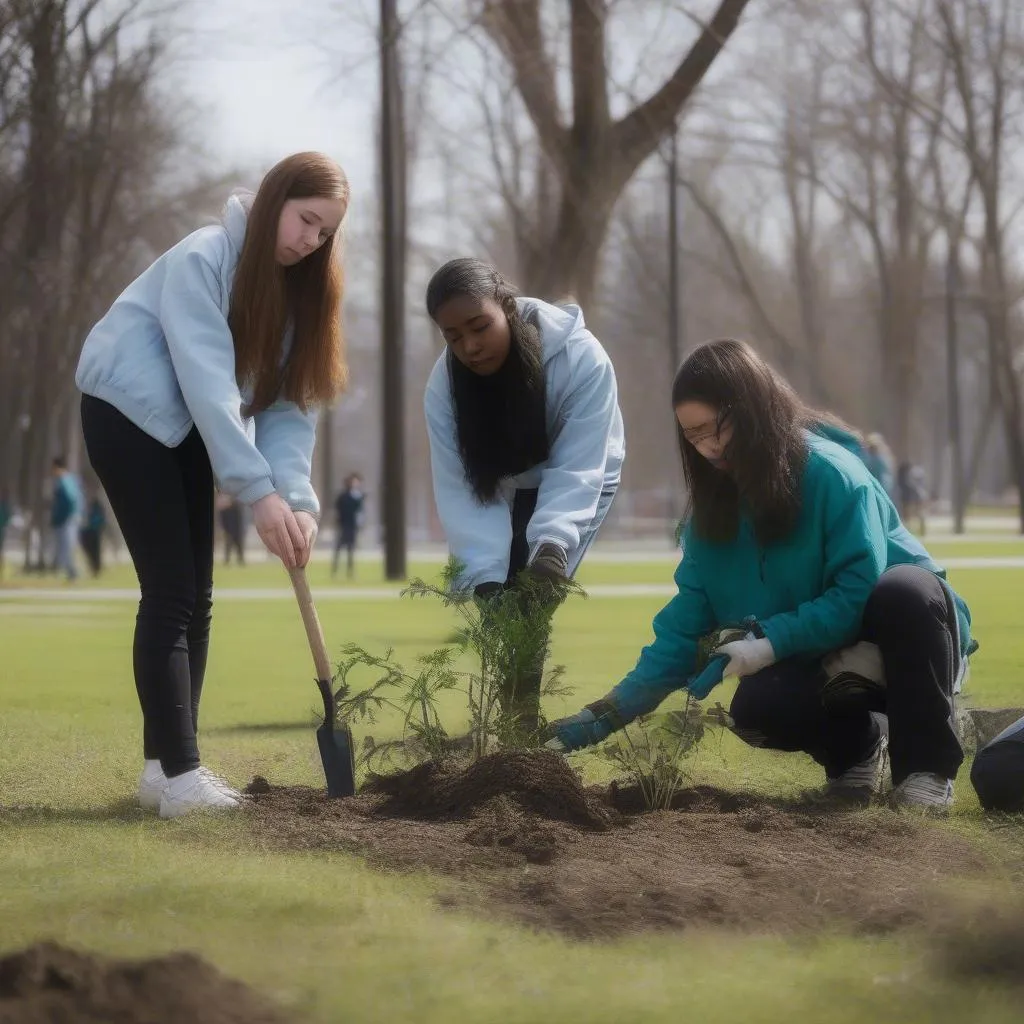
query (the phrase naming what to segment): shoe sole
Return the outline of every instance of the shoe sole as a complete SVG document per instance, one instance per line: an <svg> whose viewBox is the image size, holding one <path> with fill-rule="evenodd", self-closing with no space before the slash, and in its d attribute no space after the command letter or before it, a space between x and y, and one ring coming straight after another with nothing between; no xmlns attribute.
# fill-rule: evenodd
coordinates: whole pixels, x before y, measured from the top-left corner
<svg viewBox="0 0 1024 1024"><path fill-rule="evenodd" d="M893 800L892 805L894 810L917 814L925 816L943 817L949 814L952 808L952 803L942 804L923 804L906 801L899 801Z"/></svg>
<svg viewBox="0 0 1024 1024"><path fill-rule="evenodd" d="M199 812L216 813L221 813L235 811L241 809L241 804L236 804L233 806L202 804L190 804L173 813L166 813L162 803L158 814L162 820L170 820L190 814Z"/></svg>
<svg viewBox="0 0 1024 1024"><path fill-rule="evenodd" d="M834 788L826 788L824 795L826 799L851 803L869 803L874 799L883 795L885 784L885 777L889 766L888 737L883 733L880 739L882 746L873 783L856 786L841 786Z"/></svg>

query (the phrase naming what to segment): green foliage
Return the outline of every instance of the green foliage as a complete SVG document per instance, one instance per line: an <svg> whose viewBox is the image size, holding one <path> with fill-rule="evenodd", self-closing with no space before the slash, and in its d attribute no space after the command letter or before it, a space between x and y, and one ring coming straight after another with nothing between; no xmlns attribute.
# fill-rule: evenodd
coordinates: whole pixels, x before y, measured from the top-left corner
<svg viewBox="0 0 1024 1024"><path fill-rule="evenodd" d="M663 706L653 713L639 717L597 748L597 752L617 766L629 782L639 787L648 810L668 809L686 780L692 778L687 764L705 737L709 725L727 726L730 720L725 708L719 703L707 710L686 692L682 708L666 710Z"/></svg>
<svg viewBox="0 0 1024 1024"><path fill-rule="evenodd" d="M378 746L369 736L359 757L367 765L379 759L390 760L399 752L409 759L437 758L460 748L477 758L493 749L533 745L540 725L539 698L571 692L563 684L564 669L561 665L544 672L550 649L550 621L555 608L570 593L583 593L575 583L556 585L523 573L515 588L503 591L485 600L476 598L471 590L459 586L463 568L455 559L449 559L437 583L415 578L403 592L403 596L436 599L457 614L460 622L446 645L418 658L411 671L394 661L392 650L378 656L353 643L344 647L337 671L337 702L339 719L374 722L378 713L387 708L401 713L403 725L402 739ZM438 699L445 691L457 691L464 696L470 724L468 735L460 741L450 738L438 714ZM357 689L353 676L369 668L377 677L368 687ZM455 667L460 656L469 655L475 669L462 672Z"/></svg>

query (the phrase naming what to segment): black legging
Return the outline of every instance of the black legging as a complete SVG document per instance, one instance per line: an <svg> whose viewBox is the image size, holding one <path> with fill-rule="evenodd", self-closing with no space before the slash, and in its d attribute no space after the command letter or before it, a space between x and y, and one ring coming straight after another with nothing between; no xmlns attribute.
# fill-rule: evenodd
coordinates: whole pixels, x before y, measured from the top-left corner
<svg viewBox="0 0 1024 1024"><path fill-rule="evenodd" d="M141 591L134 641L134 675L144 721L144 757L160 760L165 774L170 778L200 766L197 741L198 711L207 659L211 618L214 545L214 484L207 451L195 427L177 448L167 447L144 432L108 403L90 396L82 397L82 423L87 451L92 465L103 486L134 563Z"/></svg>
<svg viewBox="0 0 1024 1024"><path fill-rule="evenodd" d="M950 595L936 576L922 567L903 565L890 568L879 579L864 610L860 639L876 644L881 651L887 682L884 694L873 703L854 708L828 709L821 698L825 677L819 660L787 659L740 681L730 711L738 734L753 745L807 753L825 767L827 776L833 779L866 758L879 738L879 728L870 711L887 715L892 778L896 786L910 773L927 772L954 779L963 757L953 715L952 690L961 660L955 611Z"/></svg>

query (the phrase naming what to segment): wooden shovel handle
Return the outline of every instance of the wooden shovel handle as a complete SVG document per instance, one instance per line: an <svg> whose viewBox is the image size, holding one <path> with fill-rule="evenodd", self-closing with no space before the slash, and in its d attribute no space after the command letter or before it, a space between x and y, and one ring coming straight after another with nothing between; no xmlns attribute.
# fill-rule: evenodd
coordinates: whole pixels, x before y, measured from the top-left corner
<svg viewBox="0 0 1024 1024"><path fill-rule="evenodd" d="M323 633L304 568L298 567L288 570L295 592L316 670L318 679L330 681L333 676L332 668Z"/></svg>

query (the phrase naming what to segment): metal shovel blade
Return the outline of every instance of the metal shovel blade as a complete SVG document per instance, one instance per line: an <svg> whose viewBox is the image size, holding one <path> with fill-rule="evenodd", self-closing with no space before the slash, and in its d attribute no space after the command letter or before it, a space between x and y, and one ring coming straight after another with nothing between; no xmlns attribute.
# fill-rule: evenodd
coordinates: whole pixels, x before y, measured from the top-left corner
<svg viewBox="0 0 1024 1024"><path fill-rule="evenodd" d="M323 724L316 729L316 736L327 785L328 798L352 797L355 793L355 763L353 738L348 724L335 724L335 703L330 680L317 679L317 684L323 698L325 715Z"/></svg>

